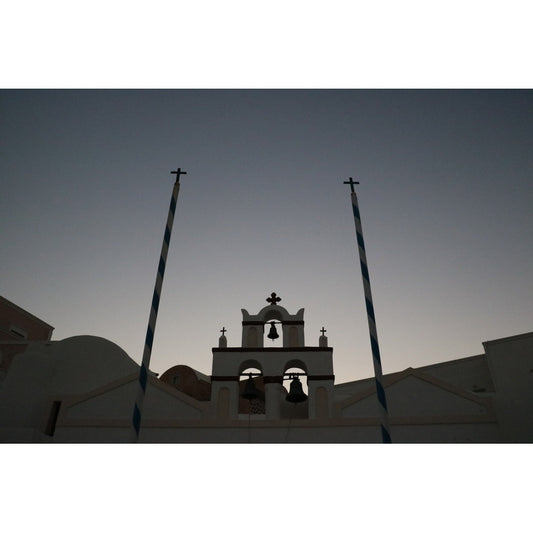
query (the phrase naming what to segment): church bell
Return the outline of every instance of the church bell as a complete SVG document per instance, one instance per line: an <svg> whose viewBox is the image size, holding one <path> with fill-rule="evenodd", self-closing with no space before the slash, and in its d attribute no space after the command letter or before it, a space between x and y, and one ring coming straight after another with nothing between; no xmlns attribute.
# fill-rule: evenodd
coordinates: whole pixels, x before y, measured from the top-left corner
<svg viewBox="0 0 533 533"><path fill-rule="evenodd" d="M286 397L286 401L293 403L301 403L307 399L307 395L303 391L302 384L297 375L291 380L290 388L289 392Z"/></svg>
<svg viewBox="0 0 533 533"><path fill-rule="evenodd" d="M242 398L250 400L257 399L259 396L257 388L255 386L252 376L250 375L248 380L245 385L244 391L241 395Z"/></svg>
<svg viewBox="0 0 533 533"><path fill-rule="evenodd" d="M267 337L273 340L273 341L278 338L279 338L279 336L276 329L275 324L274 322L270 322L271 327Z"/></svg>

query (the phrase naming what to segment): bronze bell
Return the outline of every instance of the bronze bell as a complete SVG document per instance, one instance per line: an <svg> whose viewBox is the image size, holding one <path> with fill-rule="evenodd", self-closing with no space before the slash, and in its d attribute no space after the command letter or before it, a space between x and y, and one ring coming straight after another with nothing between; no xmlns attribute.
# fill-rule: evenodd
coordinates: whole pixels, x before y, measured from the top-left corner
<svg viewBox="0 0 533 533"><path fill-rule="evenodd" d="M276 329L275 324L274 322L270 322L271 327L267 337L273 340L274 340L280 337L279 336Z"/></svg>
<svg viewBox="0 0 533 533"><path fill-rule="evenodd" d="M252 376L250 375L248 380L245 385L243 393L241 395L242 398L250 400L256 399L260 396L259 395L258 391L254 383Z"/></svg>
<svg viewBox="0 0 533 533"><path fill-rule="evenodd" d="M292 381L290 385L290 390L286 397L286 401L293 403L301 403L307 399L307 395L303 391L302 384L297 376L295 376Z"/></svg>

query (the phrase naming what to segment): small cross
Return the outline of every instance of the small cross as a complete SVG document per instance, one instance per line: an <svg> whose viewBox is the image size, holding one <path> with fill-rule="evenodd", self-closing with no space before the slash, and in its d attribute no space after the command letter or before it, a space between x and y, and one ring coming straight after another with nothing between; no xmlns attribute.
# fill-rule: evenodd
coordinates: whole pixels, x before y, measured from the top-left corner
<svg viewBox="0 0 533 533"><path fill-rule="evenodd" d="M276 305L277 303L277 302L281 301L281 298L277 297L276 293L274 292L272 292L270 297L265 300L270 303L272 305Z"/></svg>
<svg viewBox="0 0 533 533"><path fill-rule="evenodd" d="M323 336L324 334L327 330L326 331L324 327L321 327L323 328L319 331L322 333Z"/></svg>
<svg viewBox="0 0 533 533"><path fill-rule="evenodd" d="M223 327L220 331L224 337L225 332L227 331L225 327Z"/></svg>
<svg viewBox="0 0 533 533"><path fill-rule="evenodd" d="M181 170L181 167L176 170L178 171L173 171L169 172L172 174L176 174L176 182L179 183L179 179L180 175L184 175L188 173L186 172Z"/></svg>
<svg viewBox="0 0 533 533"><path fill-rule="evenodd" d="M351 192L353 193L355 192L354 187L355 184L359 184L360 183L356 181L354 182L351 176L349 179L349 181L344 181L344 184L349 184L351 188Z"/></svg>

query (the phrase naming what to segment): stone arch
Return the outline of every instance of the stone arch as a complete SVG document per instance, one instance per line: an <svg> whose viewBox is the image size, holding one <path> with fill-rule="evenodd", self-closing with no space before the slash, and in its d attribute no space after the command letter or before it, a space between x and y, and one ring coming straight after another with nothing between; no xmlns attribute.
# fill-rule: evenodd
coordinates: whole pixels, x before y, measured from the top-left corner
<svg viewBox="0 0 533 533"><path fill-rule="evenodd" d="M249 368L254 368L258 369L263 375L263 367L261 363L255 359L247 359L240 363L238 373L239 375L245 370Z"/></svg>
<svg viewBox="0 0 533 533"><path fill-rule="evenodd" d="M264 313L263 320L266 322L274 320L281 322L284 320L284 316L280 309L275 308L277 309L269 309Z"/></svg>
<svg viewBox="0 0 533 533"><path fill-rule="evenodd" d="M299 359L289 359L284 365L283 369L283 373L285 373L288 369L293 368L301 368L307 375L308 373L308 369L306 363Z"/></svg>
<svg viewBox="0 0 533 533"><path fill-rule="evenodd" d="M303 316L304 310L303 308L298 311L297 315L293 316L282 306L278 305L273 306L269 305L261 309L258 314L254 316L254 319L265 322L269 320L290 321L296 319L303 320Z"/></svg>

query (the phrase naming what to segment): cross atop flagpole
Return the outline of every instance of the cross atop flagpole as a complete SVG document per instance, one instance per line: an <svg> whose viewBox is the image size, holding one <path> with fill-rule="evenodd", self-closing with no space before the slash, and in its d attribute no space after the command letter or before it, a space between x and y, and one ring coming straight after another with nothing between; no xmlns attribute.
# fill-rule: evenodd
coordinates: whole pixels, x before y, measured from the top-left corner
<svg viewBox="0 0 533 533"><path fill-rule="evenodd" d="M166 226L159 262L153 296L142 361L139 374L139 385L133 412L132 423L132 428L130 439L133 442L138 442L142 416L142 412L146 390L151 353L155 331L158 310L169 245L179 191L180 185L179 180L180 176L188 173L178 168L177 171L171 171L171 174L176 174L176 180L174 184L170 203Z"/></svg>
<svg viewBox="0 0 533 533"><path fill-rule="evenodd" d="M357 197L354 187L357 183L350 176L349 181L344 181L344 184L349 184L351 189L351 196L352 204L361 269L369 329L377 394L380 407L380 416L382 439L383 443L391 443L386 397L383 382L383 378L375 317L369 276L363 235Z"/></svg>
<svg viewBox="0 0 533 533"><path fill-rule="evenodd" d="M181 167L179 167L176 171L172 171L169 173L173 174L176 174L176 183L179 183L179 179L180 175L185 175L188 173L186 172L181 170Z"/></svg>
<svg viewBox="0 0 533 533"><path fill-rule="evenodd" d="M345 181L342 183L347 184L349 184L351 188L351 193L355 193L354 185L360 183L357 181L353 181L352 176L351 178L350 176L349 181Z"/></svg>

